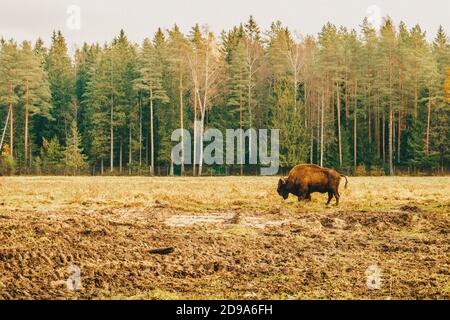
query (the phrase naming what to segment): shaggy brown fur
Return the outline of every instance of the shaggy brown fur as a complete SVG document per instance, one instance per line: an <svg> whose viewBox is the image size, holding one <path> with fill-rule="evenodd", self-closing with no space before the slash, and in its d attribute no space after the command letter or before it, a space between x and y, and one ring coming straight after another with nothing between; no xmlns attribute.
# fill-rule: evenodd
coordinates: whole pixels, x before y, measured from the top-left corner
<svg viewBox="0 0 450 320"><path fill-rule="evenodd" d="M311 200L311 193L317 192L324 193L328 193L328 200L327 205L329 204L334 196L336 200L336 205L338 205L340 196L338 189L339 187L341 177L344 177L346 181L345 188L347 187L348 181L346 176L339 173L335 170L314 165L308 165L297 165L291 170L287 178L282 178L279 180L277 192L286 200L290 194L297 196L299 201L304 199Z"/></svg>

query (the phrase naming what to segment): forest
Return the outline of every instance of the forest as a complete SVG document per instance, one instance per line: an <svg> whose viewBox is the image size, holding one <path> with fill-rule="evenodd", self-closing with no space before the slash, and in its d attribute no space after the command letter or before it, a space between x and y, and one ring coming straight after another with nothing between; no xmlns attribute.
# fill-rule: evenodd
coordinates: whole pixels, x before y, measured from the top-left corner
<svg viewBox="0 0 450 320"><path fill-rule="evenodd" d="M208 128L226 129L275 128L280 130L280 167L289 168L299 163L312 163L335 168L354 175L446 174L450 167L450 40L441 26L431 38L418 24L410 28L403 22L397 23L387 16L378 30L365 19L356 30L327 23L317 35L300 35L277 21L263 31L252 16L248 21L216 35L205 26L196 25L185 35L176 24L171 30L159 29L139 44L129 41L123 29L110 43L85 43L71 55L62 31L53 32L50 46L46 47L43 41L17 43L14 39L0 39L0 175L27 174L159 175L254 174L255 165L206 166L201 159L191 165L174 165L170 155L175 143L171 141L172 132L179 128L189 130L194 138L199 136L200 145L193 144L194 152L203 145L203 133Z"/></svg>

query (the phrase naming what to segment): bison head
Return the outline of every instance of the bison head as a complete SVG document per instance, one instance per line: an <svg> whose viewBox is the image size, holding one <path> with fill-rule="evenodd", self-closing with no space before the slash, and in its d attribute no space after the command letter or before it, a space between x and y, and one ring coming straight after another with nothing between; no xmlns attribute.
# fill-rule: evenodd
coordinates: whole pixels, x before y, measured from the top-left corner
<svg viewBox="0 0 450 320"><path fill-rule="evenodd" d="M289 192L287 186L287 181L283 178L281 178L278 183L278 187L277 190L278 194L285 200L288 198L289 194Z"/></svg>

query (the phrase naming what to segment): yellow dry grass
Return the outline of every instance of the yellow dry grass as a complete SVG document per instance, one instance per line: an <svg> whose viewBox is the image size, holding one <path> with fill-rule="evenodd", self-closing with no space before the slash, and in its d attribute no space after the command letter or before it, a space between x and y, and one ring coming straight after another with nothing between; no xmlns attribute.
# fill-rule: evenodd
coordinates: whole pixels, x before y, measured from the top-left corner
<svg viewBox="0 0 450 320"><path fill-rule="evenodd" d="M309 203L304 202L298 203L296 198L291 195L289 200L285 202L276 193L277 177L227 177L177 178L117 177L0 177L0 210L55 210L85 207L97 208L114 207L141 207L152 206L157 202L164 206L185 211L200 212L204 211L237 209L260 210L270 210L274 208L290 208L305 211L325 210L326 195L313 194L313 201ZM327 211L360 210L382 210L396 208L403 205L415 205L443 212L447 210L450 203L450 177L349 177L349 188L344 190L343 181L340 188L341 202L339 207L330 206Z"/></svg>

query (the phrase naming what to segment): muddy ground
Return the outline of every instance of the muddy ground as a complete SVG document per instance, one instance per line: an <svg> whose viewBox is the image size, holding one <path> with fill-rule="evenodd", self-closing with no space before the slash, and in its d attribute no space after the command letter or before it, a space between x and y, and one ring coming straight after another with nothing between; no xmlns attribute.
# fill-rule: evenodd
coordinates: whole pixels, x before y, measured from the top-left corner
<svg viewBox="0 0 450 320"><path fill-rule="evenodd" d="M13 206L9 196L1 199L4 209L0 210L0 299L253 299L450 299L449 241L450 221L447 211L449 204L439 199L437 206L445 206L443 210L431 210L429 201L426 206L410 201L381 210L352 210L344 205L338 208L324 206L322 197L309 206L293 201L281 202L271 190L270 197L271 204L262 206L236 203L220 209L220 205L215 204L209 209L207 199L199 205L202 210L190 210L196 205L191 202L184 209L168 201L168 197L135 203L117 203L113 205L100 205L98 200L83 200L75 205L46 208L41 204L32 209ZM151 253L152 249L172 247L174 251L165 255Z"/></svg>

